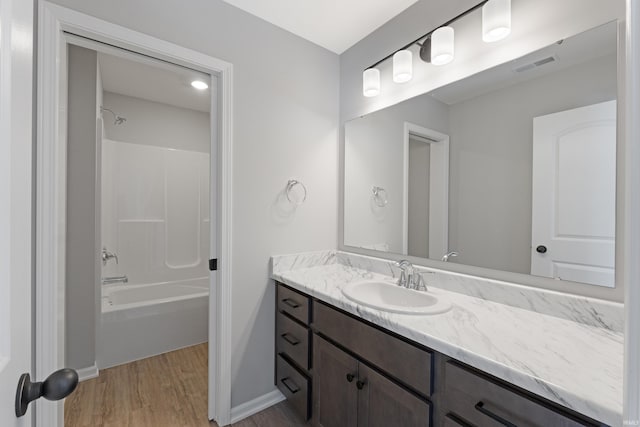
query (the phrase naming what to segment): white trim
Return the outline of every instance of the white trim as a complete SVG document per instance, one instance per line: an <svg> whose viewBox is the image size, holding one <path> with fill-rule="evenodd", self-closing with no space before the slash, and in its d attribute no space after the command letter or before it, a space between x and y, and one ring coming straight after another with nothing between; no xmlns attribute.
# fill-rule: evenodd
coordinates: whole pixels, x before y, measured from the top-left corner
<svg viewBox="0 0 640 427"><path fill-rule="evenodd" d="M435 141L431 143L430 178L430 199L438 202L429 204L429 258L439 260L441 256L449 251L448 242L449 174L449 143L450 139L448 135L408 122L404 122L403 145L404 143L403 192L403 253L408 255L408 163L410 133ZM441 235L436 235L439 230Z"/></svg>
<svg viewBox="0 0 640 427"><path fill-rule="evenodd" d="M625 235L624 258L625 320L625 334L623 419L626 425L640 425L640 419L640 307L640 265L637 261L640 257L640 178L640 124L637 119L640 114L640 3L636 0L626 0L626 55L625 78L626 96L625 115L626 119L625 140L625 218L624 225Z"/></svg>
<svg viewBox="0 0 640 427"><path fill-rule="evenodd" d="M231 411L231 423L236 423L270 407L286 399L284 395L277 389L247 402L241 404L232 408Z"/></svg>
<svg viewBox="0 0 640 427"><path fill-rule="evenodd" d="M80 369L77 370L78 375L79 379L80 382L99 377L99 370L97 365L95 361L94 364L88 367Z"/></svg>
<svg viewBox="0 0 640 427"><path fill-rule="evenodd" d="M210 307L210 346L209 395L209 418L216 420L221 426L229 424L231 413L231 291L232 143L233 107L232 102L233 64L42 0L39 4L38 51L37 149L36 240L36 366L35 375L40 378L62 367L64 362L64 270L66 139L66 85L65 79L66 46L62 31L68 32L199 70L218 77L219 91L212 114L217 114L218 133L212 135L212 158L216 157L218 169L216 180L218 192L217 220L219 265L218 275L212 275L212 297ZM63 426L63 407L61 403L43 402L41 398L38 404L36 425L59 427Z"/></svg>
<svg viewBox="0 0 640 427"><path fill-rule="evenodd" d="M402 168L403 176L402 201L402 253L408 255L408 219L409 189L408 191L409 183L409 176L408 172L409 168L409 139L410 141L409 129L413 124L406 122L404 123L403 140L403 164Z"/></svg>

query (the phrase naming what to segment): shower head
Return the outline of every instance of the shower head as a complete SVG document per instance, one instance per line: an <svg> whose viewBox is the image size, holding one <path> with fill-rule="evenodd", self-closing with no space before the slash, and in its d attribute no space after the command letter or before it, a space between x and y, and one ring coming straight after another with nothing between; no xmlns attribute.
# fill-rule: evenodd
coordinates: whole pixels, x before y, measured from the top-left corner
<svg viewBox="0 0 640 427"><path fill-rule="evenodd" d="M107 108L100 106L101 112L107 111L111 113L114 117L114 125L120 125L126 122L127 120L126 118L116 114L115 112Z"/></svg>

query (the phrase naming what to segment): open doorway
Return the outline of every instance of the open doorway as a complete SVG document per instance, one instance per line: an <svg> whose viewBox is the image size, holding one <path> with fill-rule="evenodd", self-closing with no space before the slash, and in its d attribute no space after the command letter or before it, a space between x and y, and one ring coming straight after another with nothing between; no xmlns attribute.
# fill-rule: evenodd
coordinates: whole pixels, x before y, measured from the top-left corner
<svg viewBox="0 0 640 427"><path fill-rule="evenodd" d="M435 257L439 258L448 251L448 211L449 189L449 136L413 123L405 122L403 138L404 142L403 193L403 248L405 254L418 257Z"/></svg>
<svg viewBox="0 0 640 427"><path fill-rule="evenodd" d="M210 234L210 163L211 141L211 100L215 93L215 78L199 71L70 36L67 54L67 156L65 326L65 366L78 370L82 381L77 392L66 401L64 425L71 427L83 425L85 419L102 420L106 424L125 425L134 413L142 420L169 419L176 413L162 401L173 401L183 408L180 412L183 419L207 422L207 358L209 291L209 248L215 245ZM183 386L184 377L191 378L189 389ZM127 403L117 403L128 393ZM137 390L135 399L128 391Z"/></svg>
<svg viewBox="0 0 640 427"><path fill-rule="evenodd" d="M157 310L159 300L204 304L208 344L201 345L198 357L206 368L197 377L207 385L198 391L204 405L197 417L227 425L230 418L230 336L231 192L232 65L223 61L47 2L41 2L39 11L37 165L36 266L36 341L35 372L37 376L64 367L67 360L68 341L65 318L70 303L65 296L68 260L67 224L79 210L67 208L68 185L76 181L68 168L69 139L71 116L68 105L71 76L67 66L71 47L76 46L95 52L96 57L108 55L167 70L185 70L198 74L210 87L206 100L210 110L201 112L209 117L209 172L207 181L207 166L176 170L172 166L197 163L196 157L206 154L191 147L160 146L125 140L124 125L138 126L156 116L146 118L126 111L124 100L104 93L101 101L96 79L93 86L94 103L73 116L77 121L81 116L92 117L84 123L95 132L83 142L94 145L94 157L83 166L93 165L95 178L102 164L96 144L111 145L111 177L117 177L126 169L130 175L127 185L112 183L111 191L124 190L118 197L130 200L117 204L136 214L126 218L112 212L111 224L144 223L139 229L163 222L172 224L150 237L148 231L120 231L119 241L106 248L101 234L102 198L95 196L104 190L96 178L84 187L94 194L82 218L94 221L89 233L94 245L87 252L95 276L84 283L92 290L95 304L81 307L94 315L94 363L81 373L88 378L98 369L113 364L126 367L128 361L193 344L203 338L175 343L168 348L152 348L158 343L166 344L169 327L162 328L162 339L154 340L145 330L134 333L135 344L120 346L132 350L141 346L145 353L107 355L100 347L106 313L135 308ZM63 405L56 403L39 403L35 422L57 427L64 426ZM149 266L158 267L158 262L170 270L193 270L190 277L153 277ZM175 108L186 108L156 99L143 99L133 86L120 91L126 96ZM142 199L158 209L165 218L141 215ZM145 257L141 264L131 261L124 263L119 252ZM118 325L111 333L132 332L137 325ZM197 181L198 207L187 195ZM151 150L160 158L172 158L168 163L153 163ZM102 278L110 278L117 283L104 283L114 292L103 292ZM198 227L186 225L185 217L198 217ZM153 297L139 295L147 285L154 288ZM120 62L115 67L121 75L131 75ZM202 179L209 185L208 203L204 197ZM196 279L208 276L208 291ZM201 238L208 217L209 239ZM156 321L176 327L175 318ZM120 167L135 157L137 167ZM167 282L181 283L173 288L159 286ZM162 169L162 180L152 174ZM178 287L184 292L180 295L171 295ZM136 147L146 153L132 154ZM184 140L184 132L173 140ZM140 242L151 251L140 250ZM165 130L173 127L165 122ZM131 313L123 317L137 317Z"/></svg>

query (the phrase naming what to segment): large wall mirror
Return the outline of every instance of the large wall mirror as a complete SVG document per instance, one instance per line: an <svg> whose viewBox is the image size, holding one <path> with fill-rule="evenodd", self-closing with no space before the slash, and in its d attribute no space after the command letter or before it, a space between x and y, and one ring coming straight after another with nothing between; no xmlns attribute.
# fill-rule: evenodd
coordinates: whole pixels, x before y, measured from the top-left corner
<svg viewBox="0 0 640 427"><path fill-rule="evenodd" d="M344 217L344 246L348 246L609 287L614 287L616 179L617 23L613 22L560 41L548 47L441 88L345 123Z"/></svg>

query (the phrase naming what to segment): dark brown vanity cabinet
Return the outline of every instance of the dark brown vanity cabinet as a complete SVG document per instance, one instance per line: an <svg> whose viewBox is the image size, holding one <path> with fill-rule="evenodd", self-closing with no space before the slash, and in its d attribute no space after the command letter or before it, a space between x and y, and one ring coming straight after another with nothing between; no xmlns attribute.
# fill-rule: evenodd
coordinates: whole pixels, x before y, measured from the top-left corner
<svg viewBox="0 0 640 427"><path fill-rule="evenodd" d="M276 383L298 413L306 420L311 419L314 425L324 427L362 427L375 426L426 427L430 426L461 427L563 427L605 426L600 423L429 349L400 336L278 283L277 287L276 368Z"/></svg>
<svg viewBox="0 0 640 427"><path fill-rule="evenodd" d="M276 350L275 383L282 393L286 396L292 407L303 420L308 420L311 414L311 375L309 370L311 361L311 347L310 343L311 333L309 328L310 298L298 292L278 284L276 292Z"/></svg>

